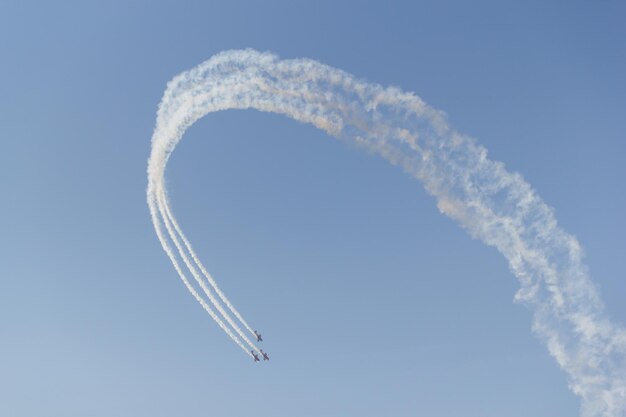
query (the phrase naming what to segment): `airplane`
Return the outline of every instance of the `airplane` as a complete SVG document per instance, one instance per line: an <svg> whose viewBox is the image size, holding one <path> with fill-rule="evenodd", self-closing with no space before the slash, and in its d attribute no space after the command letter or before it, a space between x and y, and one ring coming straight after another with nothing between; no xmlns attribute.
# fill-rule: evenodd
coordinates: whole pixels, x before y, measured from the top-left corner
<svg viewBox="0 0 626 417"><path fill-rule="evenodd" d="M264 362L265 361L269 361L269 355L268 357L267 353L263 352L263 350L260 350L261 355L262 354Z"/></svg>
<svg viewBox="0 0 626 417"><path fill-rule="evenodd" d="M257 339L257 341L262 342L263 340L262 335L255 330L254 329L254 333Z"/></svg>
<svg viewBox="0 0 626 417"><path fill-rule="evenodd" d="M250 351L253 356L254 360L254 362L259 362L260 360L258 355L254 353L254 351L252 350Z"/></svg>

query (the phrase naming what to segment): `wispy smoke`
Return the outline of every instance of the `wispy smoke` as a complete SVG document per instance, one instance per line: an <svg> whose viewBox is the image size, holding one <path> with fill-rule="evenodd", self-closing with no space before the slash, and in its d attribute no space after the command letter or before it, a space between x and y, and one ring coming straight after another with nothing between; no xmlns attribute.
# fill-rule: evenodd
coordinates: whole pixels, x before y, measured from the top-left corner
<svg viewBox="0 0 626 417"><path fill-rule="evenodd" d="M582 416L622 417L626 415L626 331L608 319L603 305L582 261L582 250L577 240L558 226L552 210L537 195L519 174L507 172L503 164L487 159L487 150L472 139L453 130L442 113L430 107L414 94L361 81L349 74L308 59L282 60L272 54L245 50L223 52L196 67L175 77L168 85L159 108L148 168L148 202L158 237L188 289L226 332L247 352L244 342L251 345L227 311L221 307L202 278L206 279L221 300L250 333L250 328L222 293L201 264L179 227L168 205L164 183L164 173L168 158L188 127L208 113L220 110L249 108L282 114L299 121L312 124L335 137L351 141L399 166L423 183L427 191L435 197L440 211L454 219L474 237L500 250L521 284L515 298L533 311L533 331L547 346L550 353L567 374L571 390L582 398ZM218 312L235 331L235 336L188 281L170 245L171 239L181 258Z"/></svg>

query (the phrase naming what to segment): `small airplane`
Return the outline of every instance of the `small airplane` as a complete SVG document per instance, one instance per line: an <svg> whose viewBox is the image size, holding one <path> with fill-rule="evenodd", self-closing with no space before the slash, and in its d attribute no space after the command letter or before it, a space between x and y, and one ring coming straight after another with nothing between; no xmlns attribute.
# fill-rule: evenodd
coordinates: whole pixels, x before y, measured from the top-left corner
<svg viewBox="0 0 626 417"><path fill-rule="evenodd" d="M264 362L265 361L269 361L269 355L268 357L267 353L263 352L263 350L260 350L261 355L262 354Z"/></svg>
<svg viewBox="0 0 626 417"><path fill-rule="evenodd" d="M254 333L257 339L257 341L262 342L263 340L262 335L255 330L254 329Z"/></svg>
<svg viewBox="0 0 626 417"><path fill-rule="evenodd" d="M258 355L254 353L254 351L252 350L250 351L253 356L254 360L254 362L259 362L260 360Z"/></svg>

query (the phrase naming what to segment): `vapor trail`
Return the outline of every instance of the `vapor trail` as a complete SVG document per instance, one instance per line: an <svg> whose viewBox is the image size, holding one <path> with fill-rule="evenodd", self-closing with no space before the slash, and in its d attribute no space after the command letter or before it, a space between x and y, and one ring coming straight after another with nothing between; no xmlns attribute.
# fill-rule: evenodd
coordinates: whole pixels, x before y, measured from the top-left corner
<svg viewBox="0 0 626 417"><path fill-rule="evenodd" d="M422 181L427 191L435 197L440 211L454 219L473 236L498 249L507 259L521 285L515 298L533 310L533 330L568 376L570 389L582 398L582 415L586 417L623 417L626 413L626 330L611 322L582 261L582 250L577 240L558 226L552 210L537 195L519 174L507 172L502 163L488 160L486 150L472 139L453 130L442 113L430 107L414 94L361 81L344 72L307 59L281 60L272 54L246 50L224 52L177 76L169 83L159 107L148 167L148 200L159 239L164 242L154 207L163 210L158 191L165 190L164 173L169 156L189 126L208 113L221 110L250 108L282 114L299 121L312 124L335 137L351 141L368 150L377 153ZM184 282L191 289L167 247L163 245Z"/></svg>
<svg viewBox="0 0 626 417"><path fill-rule="evenodd" d="M205 268L197 256L192 246L181 229L175 217L172 213L168 203L167 197L162 190L162 197L165 213L174 227L176 234L180 237L192 259L203 275L212 287L220 299L248 331L254 336L254 331L247 323L236 309L220 289L215 281ZM239 329L236 324L231 323L234 329ZM245 336L239 331L240 335L245 339ZM225 313L223 313L224 317L229 316Z"/></svg>
<svg viewBox="0 0 626 417"><path fill-rule="evenodd" d="M161 221L162 219L171 237L171 227L166 219L163 215L162 207L155 200L148 200L152 219L159 240L164 250L170 259L175 269L186 287L194 297L201 305L205 310L238 346L244 350L248 356L252 356L241 342L222 321L209 306L190 283L181 268L176 257L169 244L167 238L163 233Z"/></svg>
<svg viewBox="0 0 626 417"><path fill-rule="evenodd" d="M196 281L210 301L222 316L241 338L245 342L253 349L259 351L259 350L245 335L236 323L232 319L212 293L192 263L177 237L179 236L184 239L182 233L178 233L171 227L175 224L175 219L170 210L165 192L162 188L159 194L159 208L168 232L184 263ZM237 343L239 342L236 337L229 332L227 332L232 339ZM219 318L215 320L220 324Z"/></svg>

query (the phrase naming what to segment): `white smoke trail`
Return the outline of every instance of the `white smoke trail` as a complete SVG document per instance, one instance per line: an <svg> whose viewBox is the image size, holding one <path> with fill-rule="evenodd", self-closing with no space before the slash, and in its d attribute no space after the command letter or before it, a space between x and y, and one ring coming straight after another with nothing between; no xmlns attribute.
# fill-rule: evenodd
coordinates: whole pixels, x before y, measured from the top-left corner
<svg viewBox="0 0 626 417"><path fill-rule="evenodd" d="M159 209L164 221L167 230L184 263L196 281L200 286L204 293L222 316L244 341L254 350L260 351L243 333L239 327L232 319L212 293L198 273L181 244L176 233L172 227L174 217L170 210L165 190L161 189L158 197ZM238 339L229 332L229 336L237 343Z"/></svg>
<svg viewBox="0 0 626 417"><path fill-rule="evenodd" d="M192 246L184 234L170 208L168 202L167 197L163 192L162 198L166 214L173 226L177 234L181 239L196 265L212 287L220 299L251 334L256 336L253 329L248 324L220 289L215 281L198 258ZM234 328L238 329L237 325L231 324ZM245 339L245 335L241 337Z"/></svg>
<svg viewBox="0 0 626 417"><path fill-rule="evenodd" d="M171 237L172 234L171 227L166 219L162 208L156 200L148 200L152 219L158 238L161 243L163 248L170 259L175 269L188 290L207 312L217 323L221 329L225 331L234 342L245 351L247 355L252 356L245 346L241 342L221 320L198 293L194 287L190 283L182 270L174 253L168 243L167 238L163 233L161 221L162 219Z"/></svg>
<svg viewBox="0 0 626 417"><path fill-rule="evenodd" d="M148 201L152 212L159 204L158 189L164 189L164 171L171 152L189 126L208 113L220 110L249 108L283 114L301 122L310 123L336 137L352 141L369 150L377 153L422 181L427 191L435 197L440 210L454 219L473 236L498 249L507 259L521 286L515 297L533 310L533 332L546 343L550 353L569 377L570 389L582 398L582 416L623 417L626 413L626 331L608 319L603 305L582 261L582 250L577 240L559 228L551 208L545 204L519 174L506 172L503 164L488 159L486 149L451 128L442 113L430 107L414 94L361 81L344 72L310 60L280 60L275 55L246 50L223 52L194 68L177 76L169 83L159 107L148 168ZM152 213L158 235L160 225Z"/></svg>

